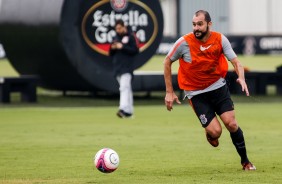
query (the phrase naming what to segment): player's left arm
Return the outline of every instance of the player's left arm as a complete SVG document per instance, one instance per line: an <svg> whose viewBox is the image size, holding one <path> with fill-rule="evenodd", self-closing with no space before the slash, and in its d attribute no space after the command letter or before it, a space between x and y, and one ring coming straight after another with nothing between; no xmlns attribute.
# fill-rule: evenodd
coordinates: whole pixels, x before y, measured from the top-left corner
<svg viewBox="0 0 282 184"><path fill-rule="evenodd" d="M236 73L237 73L238 77L239 78L235 81L240 84L242 88L242 92L243 90L246 94L246 96L249 96L249 93L247 85L245 81L244 68L237 57L235 57L235 58L231 60L231 62L234 68Z"/></svg>
<svg viewBox="0 0 282 184"><path fill-rule="evenodd" d="M224 54L227 58L232 64L236 73L237 73L238 77L239 78L235 81L240 84L242 88L242 91L244 91L248 97L249 95L249 93L248 88L245 80L244 69L244 68L239 60L237 56L232 48L232 47L228 39L223 35L222 36L222 46Z"/></svg>

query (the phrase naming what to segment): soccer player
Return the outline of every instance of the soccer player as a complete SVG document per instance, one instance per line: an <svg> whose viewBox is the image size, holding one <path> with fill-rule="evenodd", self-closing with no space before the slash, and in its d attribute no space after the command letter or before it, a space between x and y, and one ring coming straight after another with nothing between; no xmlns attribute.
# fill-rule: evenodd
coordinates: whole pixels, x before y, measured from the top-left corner
<svg viewBox="0 0 282 184"><path fill-rule="evenodd" d="M233 102L231 99L229 90L224 79L228 69L228 64L226 58L231 62L238 76L237 83L241 84L242 91L246 93L246 97L250 95L245 80L243 67L234 52L228 39L223 34L211 30L212 23L211 18L208 12L204 10L199 10L194 15L192 21L193 32L187 34L179 38L169 52L164 61L164 75L166 90L165 103L168 111L172 110L174 101L181 104L173 89L171 75L171 66L174 61L179 60L178 78L178 82L180 89L184 90L185 98L188 98L190 104L193 108L202 126L205 130L207 140L212 146L217 147L219 143L218 139L221 137L222 129L219 119L220 118L224 125L230 133L232 141L241 159L241 164L244 170L256 170L256 167L252 164L248 158L245 143L243 132L236 122Z"/></svg>

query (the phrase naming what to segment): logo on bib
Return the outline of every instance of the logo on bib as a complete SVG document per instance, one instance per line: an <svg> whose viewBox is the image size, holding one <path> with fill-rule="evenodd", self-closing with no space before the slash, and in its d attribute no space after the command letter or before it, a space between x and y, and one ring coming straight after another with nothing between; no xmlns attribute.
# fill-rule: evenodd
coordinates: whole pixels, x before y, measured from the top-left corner
<svg viewBox="0 0 282 184"><path fill-rule="evenodd" d="M202 51L204 51L210 48L212 45L210 45L206 47L203 47L201 44L200 49Z"/></svg>

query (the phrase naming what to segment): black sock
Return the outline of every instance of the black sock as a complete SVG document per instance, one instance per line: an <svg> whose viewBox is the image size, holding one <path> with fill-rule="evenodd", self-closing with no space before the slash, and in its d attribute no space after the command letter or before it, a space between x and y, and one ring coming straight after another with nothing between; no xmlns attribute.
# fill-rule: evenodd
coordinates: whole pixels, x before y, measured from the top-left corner
<svg viewBox="0 0 282 184"><path fill-rule="evenodd" d="M241 163L244 163L249 162L247 155L245 144L244 138L242 130L241 130L239 126L238 129L236 132L230 133L231 138L234 145L237 151L241 158Z"/></svg>

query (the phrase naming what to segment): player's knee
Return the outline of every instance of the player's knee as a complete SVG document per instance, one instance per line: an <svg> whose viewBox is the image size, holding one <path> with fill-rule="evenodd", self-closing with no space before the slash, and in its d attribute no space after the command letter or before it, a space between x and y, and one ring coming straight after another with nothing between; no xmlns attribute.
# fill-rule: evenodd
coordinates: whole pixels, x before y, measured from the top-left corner
<svg viewBox="0 0 282 184"><path fill-rule="evenodd" d="M227 114L223 116L221 116L221 118L226 128L231 132L233 132L237 130L238 129L238 125L236 119L235 120L235 115L234 113L230 113L228 114Z"/></svg>
<svg viewBox="0 0 282 184"><path fill-rule="evenodd" d="M238 129L238 125L236 121L234 120L226 123L226 127L230 132L234 132Z"/></svg>
<svg viewBox="0 0 282 184"><path fill-rule="evenodd" d="M220 137L222 132L222 128L219 121L218 121L216 117L214 117L211 122L210 122L206 128L206 130L210 136L214 138L218 138Z"/></svg>
<svg viewBox="0 0 282 184"><path fill-rule="evenodd" d="M214 128L210 130L208 130L208 134L213 138L219 138L221 135L222 131L221 127L218 127Z"/></svg>
<svg viewBox="0 0 282 184"><path fill-rule="evenodd" d="M218 128L214 130L213 135L214 138L219 138L221 136L222 130L221 128Z"/></svg>

